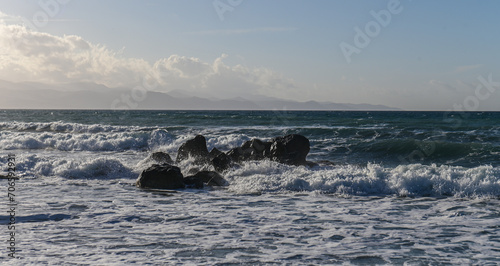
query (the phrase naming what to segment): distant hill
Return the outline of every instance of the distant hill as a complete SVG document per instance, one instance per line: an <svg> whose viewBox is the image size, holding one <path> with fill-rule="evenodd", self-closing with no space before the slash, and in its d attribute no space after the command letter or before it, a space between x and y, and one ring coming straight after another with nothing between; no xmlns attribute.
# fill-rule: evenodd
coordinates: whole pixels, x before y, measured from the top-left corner
<svg viewBox="0 0 500 266"><path fill-rule="evenodd" d="M301 102L262 96L238 97L229 99L205 98L190 95L181 91L174 91L168 93L148 91L146 95L133 95L131 89L125 88L110 88L100 85L89 83L77 83L58 85L48 85L40 83L14 83L0 80L0 91L2 95L0 99L0 109L131 109L185 110L398 110L398 109L380 105L339 103L311 101Z"/></svg>

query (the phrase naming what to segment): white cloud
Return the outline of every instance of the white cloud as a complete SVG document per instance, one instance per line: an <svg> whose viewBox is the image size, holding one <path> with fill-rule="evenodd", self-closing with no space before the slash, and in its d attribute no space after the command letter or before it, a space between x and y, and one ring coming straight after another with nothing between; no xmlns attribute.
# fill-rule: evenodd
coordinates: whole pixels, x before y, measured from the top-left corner
<svg viewBox="0 0 500 266"><path fill-rule="evenodd" d="M175 55L160 59L152 64L142 59L136 58L127 58L118 52L108 49L105 45L91 43L78 36L73 35L55 36L47 33L34 31L28 29L20 23L10 23L14 20L10 16L7 23L6 15L0 13L0 79L17 82L24 81L31 81L47 83L91 82L105 85L109 87L134 87L148 82L150 89L161 90L182 90L205 95L232 97L248 94L264 94L278 96L297 89L294 80L285 78L280 74L265 68L249 68L241 65L229 66L222 61L228 56L223 55L211 62L205 62L197 58Z"/></svg>
<svg viewBox="0 0 500 266"><path fill-rule="evenodd" d="M36 81L48 83L56 83L78 81L89 81L112 86L124 86L135 83L143 76L143 71L152 68L147 62L141 59L121 58L114 52L103 46L90 43L78 36L68 35L61 37L39 32L32 31L20 25L12 25L0 24L0 45L3 49L0 59L0 79L15 81Z"/></svg>

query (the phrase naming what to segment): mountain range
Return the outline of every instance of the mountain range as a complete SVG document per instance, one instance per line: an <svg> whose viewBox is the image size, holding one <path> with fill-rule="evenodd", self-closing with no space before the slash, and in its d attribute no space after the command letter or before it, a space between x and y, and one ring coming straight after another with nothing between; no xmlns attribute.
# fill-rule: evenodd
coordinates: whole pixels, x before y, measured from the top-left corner
<svg viewBox="0 0 500 266"><path fill-rule="evenodd" d="M91 83L74 83L55 85L49 85L41 83L29 82L16 83L0 80L0 109L143 109L166 110L399 110L383 105L339 103L311 101L301 102L257 95L224 99L213 97L200 97L176 90L165 92L133 90L129 88L109 88L103 85Z"/></svg>

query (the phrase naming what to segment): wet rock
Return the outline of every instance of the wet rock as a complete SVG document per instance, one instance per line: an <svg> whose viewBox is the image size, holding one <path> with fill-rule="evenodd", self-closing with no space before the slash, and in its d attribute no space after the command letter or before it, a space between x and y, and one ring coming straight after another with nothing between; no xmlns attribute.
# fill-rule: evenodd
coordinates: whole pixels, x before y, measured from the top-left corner
<svg viewBox="0 0 500 266"><path fill-rule="evenodd" d="M268 152L271 146L271 142L265 142L261 140L257 139L253 139L244 143L241 147L237 147L230 150L227 154L233 161L238 162L252 160L261 160L266 158L265 154L267 149Z"/></svg>
<svg viewBox="0 0 500 266"><path fill-rule="evenodd" d="M259 139L252 139L250 142L250 147L254 149L256 151L260 153L261 153L267 149L269 149L272 143L270 142L265 142Z"/></svg>
<svg viewBox="0 0 500 266"><path fill-rule="evenodd" d="M243 160L244 157L243 156L244 152L241 147L237 147L230 150L226 153L231 160L235 162L239 162Z"/></svg>
<svg viewBox="0 0 500 266"><path fill-rule="evenodd" d="M179 189L185 187L184 182L184 178L181 172L180 168L167 164L155 164L143 171L139 176L136 182L136 186L142 188L170 189Z"/></svg>
<svg viewBox="0 0 500 266"><path fill-rule="evenodd" d="M319 166L319 164L311 161L306 161L306 164L305 165L310 168L313 168Z"/></svg>
<svg viewBox="0 0 500 266"><path fill-rule="evenodd" d="M187 176L189 177L185 177L183 181L186 187L187 188L202 189L204 186L203 181L199 178L192 176Z"/></svg>
<svg viewBox="0 0 500 266"><path fill-rule="evenodd" d="M210 160L214 159L216 157L221 154L223 154L223 152L222 152L216 148L214 148L209 152L209 156Z"/></svg>
<svg viewBox="0 0 500 266"><path fill-rule="evenodd" d="M296 134L292 134L281 137L273 138L268 157L273 160L282 163L292 165L307 165L306 158L310 150L310 145L309 140L305 137L301 135Z"/></svg>
<svg viewBox="0 0 500 266"><path fill-rule="evenodd" d="M202 170L198 167L192 167L194 168L190 168L187 170L187 174L189 175L193 175L201 171Z"/></svg>
<svg viewBox="0 0 500 266"><path fill-rule="evenodd" d="M201 135L198 135L193 139L188 140L179 147L177 156L176 161L178 163L191 157L193 157L196 163L204 163L208 161L208 155L209 153L206 145L206 141L205 137Z"/></svg>
<svg viewBox="0 0 500 266"><path fill-rule="evenodd" d="M162 164L164 163L169 164L173 164L174 163L169 154L168 154L164 152L155 152L151 154L150 158L157 162L158 164Z"/></svg>
<svg viewBox="0 0 500 266"><path fill-rule="evenodd" d="M265 142L259 139L252 139L252 140L245 142L241 147L243 154L243 160L261 160L265 158L266 149L267 150L269 150L271 146L271 142Z"/></svg>
<svg viewBox="0 0 500 266"><path fill-rule="evenodd" d="M336 164L337 163L327 160L321 160L317 162L317 164L322 165L331 166L335 166Z"/></svg>
<svg viewBox="0 0 500 266"><path fill-rule="evenodd" d="M226 170L231 167L232 161L229 155L228 155L224 153L219 154L219 155L212 159L212 164L217 172L222 172Z"/></svg>
<svg viewBox="0 0 500 266"><path fill-rule="evenodd" d="M213 171L201 171L196 174L195 175L186 177L185 180L194 184L199 184L201 181L203 185L204 184L211 186L227 186L228 182L218 173Z"/></svg>

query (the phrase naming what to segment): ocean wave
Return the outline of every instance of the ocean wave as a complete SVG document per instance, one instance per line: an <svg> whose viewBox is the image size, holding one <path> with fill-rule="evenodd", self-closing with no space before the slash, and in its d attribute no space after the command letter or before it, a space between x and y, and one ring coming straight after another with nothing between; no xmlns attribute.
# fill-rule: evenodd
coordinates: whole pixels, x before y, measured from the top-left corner
<svg viewBox="0 0 500 266"><path fill-rule="evenodd" d="M69 158L65 159L61 158L40 157L36 155L31 155L19 158L16 166L19 176L32 176L36 178L41 177L59 177L73 179L103 179L126 178L133 178L137 176L137 172L126 166L118 160L103 156L84 158L85 157Z"/></svg>
<svg viewBox="0 0 500 266"><path fill-rule="evenodd" d="M148 142L152 135L147 132L141 132L131 133L127 132L119 133L82 133L78 134L70 133L51 133L47 132L41 133L36 133L26 132L18 133L2 132L0 135L0 149L5 150L14 150L12 149L23 150L52 149L63 151L109 151L138 150L146 150L149 146Z"/></svg>
<svg viewBox="0 0 500 266"><path fill-rule="evenodd" d="M441 165L442 166L417 164L403 165L395 167L386 167L376 164L369 164L365 166L350 165L317 167L312 169L304 167L293 167L267 161L246 163L243 167L228 172L227 177L230 183L229 190L240 194L253 193L293 191L313 191L321 193L328 193L355 196L387 195L406 196L420 196L493 197L500 197L500 167L482 166L471 168Z"/></svg>
<svg viewBox="0 0 500 266"><path fill-rule="evenodd" d="M465 156L474 151L488 150L489 146L487 144L479 143L473 143L469 142L465 143L448 142L442 141L423 141L412 139L392 139L390 140L385 140L367 143L363 143L356 148L355 151L359 151L375 153L400 154L408 154L416 150L421 150L426 152L428 156L450 157L459 156Z"/></svg>
<svg viewBox="0 0 500 266"><path fill-rule="evenodd" d="M341 158L351 163L355 161L359 163L363 161L368 162L376 162L395 165L394 164L422 163L429 164L433 163L440 164L448 164L472 167L484 164L490 164L498 166L498 154L500 151L500 147L494 143L484 142L456 142L441 140L421 140L409 138L403 139L390 139L359 141L340 139L326 139L313 143L320 154L326 154L331 158ZM313 149L310 153L316 153Z"/></svg>
<svg viewBox="0 0 500 266"><path fill-rule="evenodd" d="M311 168L302 166L298 167L286 165L271 161L264 160L246 162L222 173L229 183L227 190L237 194L272 193L281 193L301 191L332 194L344 196L377 196L442 197L500 197L500 167L485 165L469 168L460 166L411 164L389 167L379 164L356 165L352 164L338 165L321 165ZM22 156L18 158L17 167L19 176L50 177L57 177L69 179L103 179L126 178L132 182L138 177L139 173L154 162L146 160L128 160L127 156L117 158L112 155L108 156L94 156L90 153L85 156L80 155L66 158L34 155ZM184 160L180 166L184 173L194 166ZM208 170L214 170L209 167L202 167Z"/></svg>
<svg viewBox="0 0 500 266"><path fill-rule="evenodd" d="M22 132L26 131L31 132L47 132L70 133L91 133L114 132L119 132L134 131L147 130L147 128L135 126L119 126L96 124L91 124L69 123L61 121L56 121L54 122L0 122L0 130L9 130Z"/></svg>

